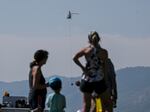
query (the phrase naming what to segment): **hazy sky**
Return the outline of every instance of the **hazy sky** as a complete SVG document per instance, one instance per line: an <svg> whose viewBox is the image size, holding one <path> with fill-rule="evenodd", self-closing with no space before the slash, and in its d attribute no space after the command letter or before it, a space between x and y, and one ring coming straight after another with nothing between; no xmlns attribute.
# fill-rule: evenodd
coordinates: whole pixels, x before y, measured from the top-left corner
<svg viewBox="0 0 150 112"><path fill-rule="evenodd" d="M49 51L49 58L47 64L43 67L43 71L45 78L52 75L73 76L79 76L82 74L80 68L73 63L72 58L75 53L83 47L87 46L87 37L88 33L92 30L96 30L100 35L102 39L101 45L108 50L110 57L114 63L116 70L122 68L126 67L143 66L150 66L150 60L149 62L150 52L149 53L150 45L150 12L150 1L148 0L0 0L0 50L1 54L0 59L0 81L4 81L11 82L9 81L28 80L29 64L33 59L34 52L38 49L44 49ZM73 15L72 20L67 20L66 17L69 10L73 12L80 13L77 15Z"/></svg>

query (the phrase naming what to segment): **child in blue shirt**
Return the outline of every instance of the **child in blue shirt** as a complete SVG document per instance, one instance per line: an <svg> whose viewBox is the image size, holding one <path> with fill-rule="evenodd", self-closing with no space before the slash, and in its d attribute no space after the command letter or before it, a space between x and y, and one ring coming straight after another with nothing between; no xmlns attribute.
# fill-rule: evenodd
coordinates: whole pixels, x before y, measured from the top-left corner
<svg viewBox="0 0 150 112"><path fill-rule="evenodd" d="M49 112L65 112L65 110L64 110L66 107L66 100L64 95L60 93L62 87L62 83L60 79L56 77L53 77L49 79L49 85L54 92L48 95L46 100L46 104L49 109Z"/></svg>

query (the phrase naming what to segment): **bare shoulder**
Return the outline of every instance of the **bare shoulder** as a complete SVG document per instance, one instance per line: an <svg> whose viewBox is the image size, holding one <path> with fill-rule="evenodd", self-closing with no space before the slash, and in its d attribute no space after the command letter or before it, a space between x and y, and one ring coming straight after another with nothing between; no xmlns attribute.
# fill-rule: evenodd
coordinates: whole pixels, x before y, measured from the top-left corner
<svg viewBox="0 0 150 112"><path fill-rule="evenodd" d="M39 66L34 66L32 69L32 71L37 71L39 68Z"/></svg>
<svg viewBox="0 0 150 112"><path fill-rule="evenodd" d="M36 75L37 74L39 70L39 66L34 66L32 69L32 75Z"/></svg>
<svg viewBox="0 0 150 112"><path fill-rule="evenodd" d="M80 50L77 54L83 54L84 55L92 51L91 47L87 46L89 47L85 47Z"/></svg>

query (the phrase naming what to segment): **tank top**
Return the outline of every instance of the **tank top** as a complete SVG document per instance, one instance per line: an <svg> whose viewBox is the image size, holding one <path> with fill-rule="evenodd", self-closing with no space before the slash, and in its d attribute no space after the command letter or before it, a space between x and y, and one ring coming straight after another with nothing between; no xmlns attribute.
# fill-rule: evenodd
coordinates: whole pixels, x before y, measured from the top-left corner
<svg viewBox="0 0 150 112"><path fill-rule="evenodd" d="M30 93L34 93L33 92L39 95L42 95L47 93L47 89L46 88L42 89L35 89L34 90L33 85L32 81L33 83L32 69L34 66L33 66L30 71L29 74L29 83ZM45 81L46 82L41 70L40 68L40 79L39 83L42 85L45 85Z"/></svg>
<svg viewBox="0 0 150 112"><path fill-rule="evenodd" d="M87 74L83 74L82 80L83 79L89 82L93 82L102 80L104 76L104 74L102 70L102 64L101 60L97 55L97 53L101 51L100 50L98 51L98 48L92 47L92 50L89 56L87 57L86 58L87 63L86 64L86 68L90 74L86 75Z"/></svg>

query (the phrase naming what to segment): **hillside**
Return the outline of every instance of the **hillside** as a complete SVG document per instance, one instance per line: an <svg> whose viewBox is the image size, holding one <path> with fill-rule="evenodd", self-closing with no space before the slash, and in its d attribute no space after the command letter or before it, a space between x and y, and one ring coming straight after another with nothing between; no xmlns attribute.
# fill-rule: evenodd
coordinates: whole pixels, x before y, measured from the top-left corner
<svg viewBox="0 0 150 112"><path fill-rule="evenodd" d="M118 106L115 112L150 112L150 106L149 108L150 102L150 67L130 67L122 69L121 69L116 72L117 74L118 94ZM82 107L82 99L81 95L82 95L79 90L73 83L81 77L72 78L62 77L59 78L61 78L63 82L63 86L62 93L66 96L67 102L67 107L66 112L74 112ZM4 90L8 90L10 93L10 95L14 95L27 96L28 94L28 81L16 81L18 82L6 83L4 82L0 82L0 95L2 98L2 94ZM49 88L48 90L49 94L51 91ZM1 102L1 98L0 100Z"/></svg>
<svg viewBox="0 0 150 112"><path fill-rule="evenodd" d="M119 96L118 109L119 110L127 110L124 112L150 112L150 106L149 108L150 102L150 71L150 67L131 67L123 69L122 69L118 71L117 72L118 91Z"/></svg>

